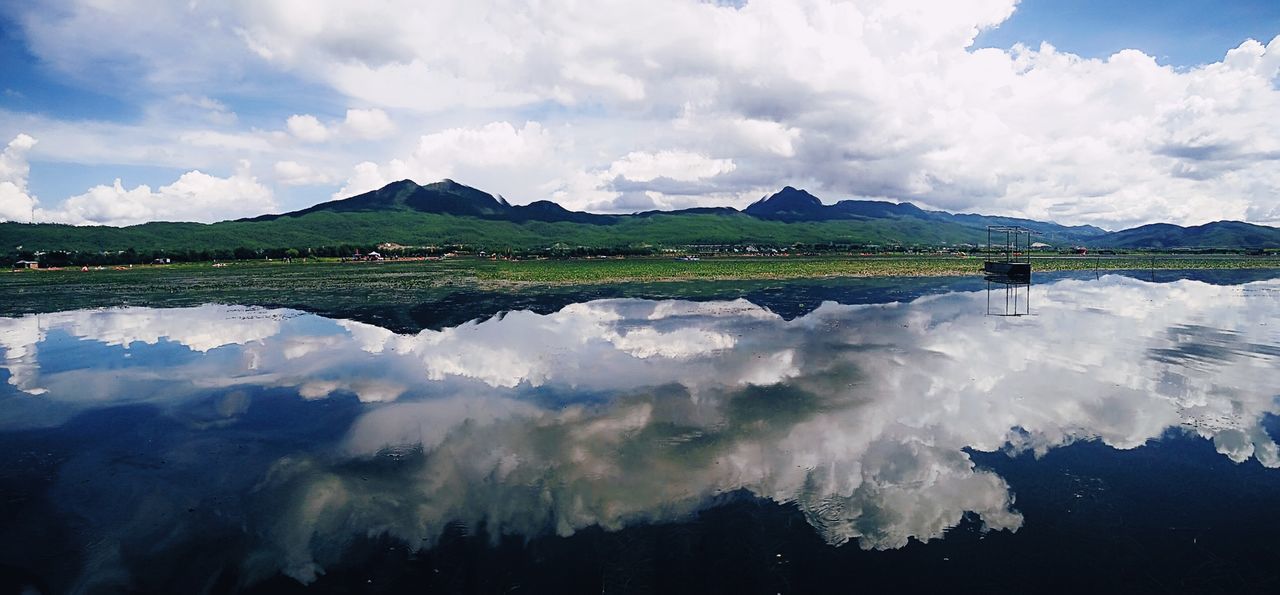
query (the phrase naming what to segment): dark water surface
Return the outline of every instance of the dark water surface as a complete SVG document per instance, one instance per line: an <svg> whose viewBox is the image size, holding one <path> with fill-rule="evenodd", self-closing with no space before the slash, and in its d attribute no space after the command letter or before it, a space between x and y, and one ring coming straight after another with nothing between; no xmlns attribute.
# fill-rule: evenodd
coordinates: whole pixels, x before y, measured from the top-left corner
<svg viewBox="0 0 1280 595"><path fill-rule="evenodd" d="M617 288L502 300L459 297L456 310L434 303L399 318L373 308L347 314L238 305L88 309L0 319L0 588L46 592L831 592L937 591L1280 592L1280 316L1280 280L1267 274L1218 272L1145 279L1122 275L1055 275L1027 289L961 279L760 284L735 297L705 286L680 299L638 299Z"/></svg>

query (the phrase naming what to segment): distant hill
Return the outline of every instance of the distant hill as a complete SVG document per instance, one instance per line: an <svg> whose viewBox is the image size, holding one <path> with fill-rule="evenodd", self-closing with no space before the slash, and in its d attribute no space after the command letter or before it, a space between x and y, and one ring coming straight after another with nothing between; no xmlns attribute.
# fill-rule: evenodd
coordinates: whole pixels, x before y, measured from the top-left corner
<svg viewBox="0 0 1280 595"><path fill-rule="evenodd" d="M479 190L447 179L438 182L421 186L409 180L393 182L379 189L344 199L324 202L305 209L281 215L266 215L241 221L260 221L273 220L283 217L298 217L317 212L364 212L415 211L478 217L493 216L508 210L512 207L504 200Z"/></svg>
<svg viewBox="0 0 1280 595"><path fill-rule="evenodd" d="M1164 223L1150 224L1108 234L1099 238L1097 245L1118 248L1203 248L1226 247L1253 248L1280 247L1280 229L1235 221L1219 221L1197 226L1185 227Z"/></svg>
<svg viewBox="0 0 1280 595"><path fill-rule="evenodd" d="M446 179L442 181L421 186L409 180L393 182L382 188L351 197L321 203L302 210L276 215L265 215L238 221L270 221L284 217L295 218L322 212L358 212L362 213L408 211L521 222L532 221L558 222L562 221L597 224L610 224L616 222L616 218L612 216L570 211L553 202L544 200L521 206L512 206L504 198Z"/></svg>
<svg viewBox="0 0 1280 595"><path fill-rule="evenodd" d="M809 221L833 221L916 220L939 224L956 225L982 232L983 236L973 241L986 243L985 230L988 225L1022 226L1040 233L1039 240L1048 243L1085 244L1106 234L1105 230L1092 226L1065 226L1054 223L1015 218L967 214L954 214L941 211L926 211L909 202L895 203L885 201L843 200L831 205L825 205L816 197L806 191L787 186L777 193L763 198L747 207L743 212L758 218L790 222Z"/></svg>
<svg viewBox="0 0 1280 595"><path fill-rule="evenodd" d="M925 220L944 220L909 203L894 203L882 201L842 200L833 205L825 205L816 197L806 191L787 186L777 193L759 200L746 208L743 212L750 215L766 219L793 221L862 220L910 217Z"/></svg>
<svg viewBox="0 0 1280 595"><path fill-rule="evenodd" d="M0 249L14 253L20 245L23 251L213 251L240 248L252 250L394 243L409 246L467 245L482 249L540 249L555 246L613 248L632 246L735 245L788 246L794 244L956 245L985 243L987 225L1018 225L1038 231L1037 240L1056 246L1084 245L1122 248L1227 247L1280 247L1280 229L1236 222L1222 222L1187 228L1162 223L1111 233L1093 226L1068 226L1026 219L924 210L910 203L845 199L829 206L809 192L788 186L740 211L725 206L611 215L571 211L546 199L526 205L512 205L500 197L447 179L422 186L406 179L360 195L321 203L298 211L209 224L157 222L125 227L0 223Z"/></svg>
<svg viewBox="0 0 1280 595"><path fill-rule="evenodd" d="M826 206L816 197L804 190L796 189L790 186L786 186L777 193L763 198L748 206L743 212L749 215L761 218L785 221L822 220L830 218Z"/></svg>

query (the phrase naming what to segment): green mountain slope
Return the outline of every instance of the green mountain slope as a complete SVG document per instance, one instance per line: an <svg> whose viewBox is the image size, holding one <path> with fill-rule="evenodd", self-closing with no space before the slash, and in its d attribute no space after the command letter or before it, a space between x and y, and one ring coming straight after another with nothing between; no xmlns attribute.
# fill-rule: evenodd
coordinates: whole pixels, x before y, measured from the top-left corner
<svg viewBox="0 0 1280 595"><path fill-rule="evenodd" d="M940 211L926 211L908 202L894 203L883 201L843 200L831 205L825 205L818 198L803 190L787 186L780 191L747 207L743 212L758 218L790 222L807 221L839 221L917 220L958 225L978 230L984 233L980 241L985 242L985 230L988 225L1021 226L1038 232L1038 241L1067 245L1087 242L1108 233L1104 230L1091 226L1065 226L1051 222L1044 222L1027 219L969 214L956 214Z"/></svg>
<svg viewBox="0 0 1280 595"><path fill-rule="evenodd" d="M1254 248L1280 247L1280 229L1235 221L1219 221L1197 226L1185 227L1165 223L1150 224L1108 234L1098 241L1098 245L1120 248L1190 248L1221 247Z"/></svg>
<svg viewBox="0 0 1280 595"><path fill-rule="evenodd" d="M961 226L920 221L833 221L790 223L762 220L743 214L658 214L641 217L625 217L611 225L537 221L518 222L409 211L372 211L368 212L318 212L258 221L232 221L206 225L186 223L151 223L123 228L7 223L0 224L0 235L7 249L21 245L24 250L114 251L132 248L139 251L172 250L212 250L236 248L305 248L346 244L365 245L388 242L412 246L462 244L483 249L539 249L558 244L602 248L637 245L743 244L788 245L795 243L897 243L930 244L978 242L980 233Z"/></svg>
<svg viewBox="0 0 1280 595"><path fill-rule="evenodd" d="M740 211L726 207L616 215L573 212L547 200L514 207L498 196L448 180L422 186L405 179L361 195L322 203L300 211L211 224L158 222L126 227L0 223L0 250L12 254L45 251L92 253L127 251L209 252L213 251L306 249L347 245L367 246L387 242L410 246L464 245L478 249L540 250L554 246L604 248L639 246L738 245L787 246L798 243L939 245L986 242L986 225L1020 225L1038 231L1037 240L1059 246L1078 244L1113 247L1280 247L1280 229L1234 222L1221 222L1189 228L1160 224L1111 233L1092 226L1069 226L1031 220L923 210L909 203L845 200L828 206L804 190L788 187Z"/></svg>

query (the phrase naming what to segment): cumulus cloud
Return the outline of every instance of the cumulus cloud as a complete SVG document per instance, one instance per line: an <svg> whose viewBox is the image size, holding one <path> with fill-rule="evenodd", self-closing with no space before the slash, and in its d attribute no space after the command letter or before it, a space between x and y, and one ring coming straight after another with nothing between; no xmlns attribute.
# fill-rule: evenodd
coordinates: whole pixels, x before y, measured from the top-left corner
<svg viewBox="0 0 1280 595"><path fill-rule="evenodd" d="M330 137L331 131L314 116L307 114L298 115L296 114L289 117L286 121L286 126L290 133L302 141L316 143L325 141Z"/></svg>
<svg viewBox="0 0 1280 595"><path fill-rule="evenodd" d="M1006 21L1016 8L1016 0L968 0L950 3L816 0L731 3L667 0L642 5L612 0L587 6L555 2L533 6L512 0L434 4L429 10L412 2L387 2L375 10L336 2L313 2L303 10L243 3L144 8L68 0L62 11L33 10L21 21L34 53L65 73L147 75L144 84L201 98L229 82L226 64L253 64L252 75L331 89L334 101L361 106L330 122L300 112L285 125L292 139L325 146L338 168L351 168L348 190L368 190L372 181L455 175L517 199L553 197L575 207L737 205L786 184L802 184L832 200L857 196L903 199L950 210L991 212L1117 227L1160 220L1194 224L1220 218L1278 222L1280 94L1276 84L1280 40L1245 40L1208 65L1168 65L1133 49L1095 58L1072 55L1051 46L973 49L977 34ZM485 123L534 122L557 141L540 147L519 166L420 154L419 139L464 144L457 131L483 132ZM694 156L731 162L734 169L689 181L661 176L619 187L599 174L636 154ZM335 138L386 140L376 149L327 149ZM144 35L153 19L162 17L175 24L167 35ZM117 28L128 44L91 35L105 22ZM704 164L664 164L664 171L691 176ZM175 52L188 38L202 41L189 52ZM302 159L273 152L269 162Z"/></svg>
<svg viewBox="0 0 1280 595"><path fill-rule="evenodd" d="M59 327L73 335L110 345L129 347L135 344L154 345L163 340L179 344L197 352L205 352L228 345L241 345L275 336L280 330L280 313L239 306L208 305L199 307L164 310L144 308L120 308L91 312L81 311L46 317L45 325Z"/></svg>
<svg viewBox="0 0 1280 595"><path fill-rule="evenodd" d="M119 178L110 185L99 185L66 200L56 209L38 211L37 218L41 220L82 225L96 224L118 226L132 225L157 220L211 222L232 218L257 215L276 208L272 191L260 183L249 171L247 163L243 162L234 174L224 178L197 171L186 172L172 183L153 190L148 184L126 189Z"/></svg>
<svg viewBox="0 0 1280 595"><path fill-rule="evenodd" d="M1136 448L1173 430L1203 437L1231 461L1280 467L1280 453L1262 423L1280 410L1274 396L1280 352L1268 328L1255 324L1275 309L1280 286L1274 279L1232 287L1186 281L1156 285L1114 275L1094 282L1068 280L1035 287L1035 318L991 319L982 292L942 294L905 303L853 306L828 303L790 322L749 302L604 300L572 305L548 315L517 312L440 331L401 335L361 323L301 317L296 312L208 306L182 310L128 309L78 312L0 321L0 345L13 384L47 411L6 421L10 428L53 423L86 408L151 401L188 418L209 395L240 394L257 387L294 390L303 400L353 396L367 408L337 445L318 445L316 457L291 451L272 461L264 477L247 478L258 552L250 558L305 581L316 577L349 540L375 531L423 546L454 520L508 534L570 533L593 525L615 530L637 522L684 518L722 493L742 490L781 502L794 502L826 541L882 549L940 537L969 513L991 530L1017 530L1024 521L1003 478L973 463L967 450L1044 453L1080 440L1096 440L1119 449ZM153 366L41 370L41 347L52 329L142 355L161 340L189 346L188 358L167 357ZM219 420L245 408L219 406ZM391 467L379 452L399 456Z"/></svg>
<svg viewBox="0 0 1280 595"><path fill-rule="evenodd" d="M229 345L241 345L275 336L280 330L280 313L240 306L208 305L199 307L162 310L146 308L124 308L76 311L9 318L0 318L0 345L4 358L0 369L8 369L10 376L9 383L30 394L44 394L49 391L39 384L38 346L45 340L49 331L56 329L78 338L127 349L136 345L155 345L162 341L171 342L201 353ZM98 396L110 399L120 396L109 388L113 383L100 384L104 391Z"/></svg>
<svg viewBox="0 0 1280 595"><path fill-rule="evenodd" d="M733 171L736 167L731 159L712 159L699 154L680 151L661 151L656 153L640 152L629 153L613 163L607 172L610 176L618 176L635 181L648 182L660 177L680 181L691 181L704 179Z"/></svg>
<svg viewBox="0 0 1280 595"><path fill-rule="evenodd" d="M475 128L452 128L419 137L412 154L403 159L393 159L384 163L362 162L357 164L347 182L334 196L344 197L375 189L395 180L411 179L424 184L451 177L470 177L481 178L490 173L517 172L536 164L546 157L552 148L551 134L536 122L527 122L519 128L507 121L499 121Z"/></svg>
<svg viewBox="0 0 1280 595"><path fill-rule="evenodd" d="M668 209L699 205L699 200L720 200L723 206L724 195L714 192L717 183L712 179L735 171L736 165L732 159L711 158L699 153L685 151L663 150L654 152L634 151L613 162L606 168L574 175L567 181L551 184L556 187L552 195L563 205L580 209L605 212L624 212L657 209Z"/></svg>
<svg viewBox="0 0 1280 595"><path fill-rule="evenodd" d="M395 131L395 126L386 112L380 109L351 109L347 110L343 126L343 130L361 139L377 139L386 137Z"/></svg>
<svg viewBox="0 0 1280 595"><path fill-rule="evenodd" d="M688 154L710 148L696 138L731 121L738 128L731 158L764 148L772 156L749 164L768 171L774 183L809 178L836 195L890 196L957 210L982 209L1119 225L1171 216L1179 222L1201 222L1215 218L1269 218L1274 206L1255 189L1276 186L1265 138L1234 122L1271 127L1277 103L1273 46L1250 41L1231 51L1221 63L1179 71L1132 50L1102 59L1081 59L1051 47L969 50L977 32L1006 20L1015 8L1012 0L987 0L926 7L916 3L752 2L742 6L666 1L656 17L638 7L609 3L588 13L565 10L507 10L500 2L451 11L458 30L504 38L487 57L476 57L473 46L416 39L413 10L388 36L346 52L330 38L273 18L256 19L249 35L270 49L268 59L302 68L322 68L312 57L342 55L361 68L361 79L401 77L403 69L439 72L484 87L573 107L589 100L614 108L619 116L659 122L661 113L692 107L680 121L691 134L666 136ZM1229 148L1208 164L1165 149L1191 141ZM350 10L321 11L315 30L345 30ZM343 71L326 70L334 86L352 90ZM606 39L584 35L592 30L612 30ZM412 81L399 87L411 95L421 92Z"/></svg>
<svg viewBox="0 0 1280 595"><path fill-rule="evenodd" d="M393 133L396 128L389 115L383 110L375 108L367 109L357 109L353 108L346 111L345 119L326 123L312 114L295 114L286 119L286 128L291 135L305 143L320 143L334 139L349 138L360 140L370 140L384 138Z"/></svg>
<svg viewBox="0 0 1280 595"><path fill-rule="evenodd" d="M12 221L29 222L33 221L33 212L38 202L27 190L29 167L26 154L38 141L27 134L19 134L9 142L0 156L0 221Z"/></svg>
<svg viewBox="0 0 1280 595"><path fill-rule="evenodd" d="M0 369L5 369L9 376L8 383L26 393L36 395L43 394L48 391L38 385L39 368L37 357L38 344L44 340L45 335L38 316L25 316L18 318L0 318L0 346L3 350L4 359L0 361Z"/></svg>
<svg viewBox="0 0 1280 595"><path fill-rule="evenodd" d="M273 168L276 180L282 184L292 186L326 184L331 182L329 176L306 165L293 160L276 162Z"/></svg>

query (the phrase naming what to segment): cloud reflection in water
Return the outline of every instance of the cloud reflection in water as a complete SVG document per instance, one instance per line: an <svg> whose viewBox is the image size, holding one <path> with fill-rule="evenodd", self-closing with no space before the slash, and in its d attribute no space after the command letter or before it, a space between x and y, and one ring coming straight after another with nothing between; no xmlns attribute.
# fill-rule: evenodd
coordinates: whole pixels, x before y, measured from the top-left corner
<svg viewBox="0 0 1280 595"><path fill-rule="evenodd" d="M289 311L228 307L98 310L0 320L0 343L13 392L0 407L25 411L2 422L4 430L58 426L79 412L121 403L147 403L189 423L196 407L215 394L218 423L197 426L213 442L246 412L251 389L283 389L309 400L355 395L361 411L338 442L275 455L244 500L253 534L260 536L248 576L283 572L310 581L355 537L388 533L410 544L429 544L449 522L484 523L496 534L568 534L592 524L615 530L631 523L681 519L722 493L743 490L781 502L794 502L827 542L880 550L938 537L971 512L990 530L1017 530L1023 522L1005 480L973 464L966 450L1039 453L1080 440L1099 440L1115 448L1136 448L1175 427L1206 437L1228 458L1280 468L1276 445L1260 422L1280 409L1280 328L1264 324L1280 311L1280 280L1221 287L1187 280L1157 285L1116 276L1097 281L1062 281L1036 287L1034 317L986 318L983 293L951 293L904 303L850 306L830 302L791 322L747 302L607 300L575 304L549 315L519 312L409 337L353 321L334 321ZM116 350L47 372L43 349L56 333ZM168 344L186 346L189 354L122 367L111 360ZM125 523L112 538L123 543L134 537ZM306 426L304 419L279 419L281 425Z"/></svg>

